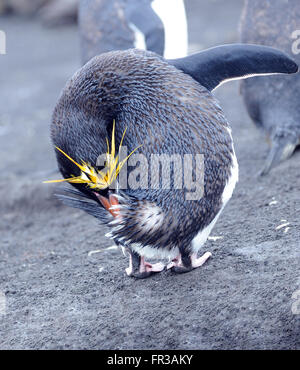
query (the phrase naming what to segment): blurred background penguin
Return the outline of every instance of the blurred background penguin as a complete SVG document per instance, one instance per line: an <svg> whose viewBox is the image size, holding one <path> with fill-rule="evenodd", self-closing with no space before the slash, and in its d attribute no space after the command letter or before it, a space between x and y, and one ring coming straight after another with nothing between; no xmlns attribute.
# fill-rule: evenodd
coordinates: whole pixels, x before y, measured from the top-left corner
<svg viewBox="0 0 300 370"><path fill-rule="evenodd" d="M248 79L241 82L241 90L247 110L252 120L267 138L270 148L265 164L260 174L265 175L274 167L284 160L289 158L300 143L300 73L286 77L279 75ZM265 45L275 47L289 54L296 62L300 63L300 48L296 46L300 35L300 0L246 0L240 24L240 36L242 42Z"/></svg>
<svg viewBox="0 0 300 370"><path fill-rule="evenodd" d="M10 0L0 0L0 14L11 13L24 16L33 16L37 15L41 20L44 25L51 27L68 24L75 23L77 18L77 12L78 0Z"/></svg>
<svg viewBox="0 0 300 370"><path fill-rule="evenodd" d="M0 0L0 14L11 13L24 16L37 16L46 27L54 27L79 22L79 30L81 45L81 59L83 64L96 55L113 50L123 50L131 48L136 48L153 51L167 58L177 58L186 56L188 49L188 34L186 14L184 0L54 0Z"/></svg>
<svg viewBox="0 0 300 370"><path fill-rule="evenodd" d="M152 51L167 58L177 58L186 56L188 48L187 24L184 4L183 0L80 0L79 7L79 28L81 43L81 57L84 64L93 57L102 53L115 50L123 50L131 48L137 48Z"/></svg>

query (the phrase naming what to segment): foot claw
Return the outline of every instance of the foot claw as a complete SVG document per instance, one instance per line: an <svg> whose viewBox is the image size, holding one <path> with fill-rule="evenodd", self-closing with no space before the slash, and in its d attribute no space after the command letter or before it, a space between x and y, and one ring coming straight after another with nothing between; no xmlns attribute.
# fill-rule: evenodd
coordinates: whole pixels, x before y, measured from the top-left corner
<svg viewBox="0 0 300 370"><path fill-rule="evenodd" d="M184 273L190 272L193 268L192 267L178 266L173 266L171 269L172 272L175 273L179 274Z"/></svg>
<svg viewBox="0 0 300 370"><path fill-rule="evenodd" d="M141 257L139 263L139 268L133 268L132 259L130 261L130 266L125 270L128 276L133 277L140 279L143 279L148 277L156 273L161 272L165 270L165 265L162 263L151 264L147 262L145 262L143 257Z"/></svg>
<svg viewBox="0 0 300 370"><path fill-rule="evenodd" d="M201 256L198 259L196 255L192 255L191 259L192 263L192 267L195 268L202 266L207 260L209 258L213 255L212 254L211 252L207 252Z"/></svg>
<svg viewBox="0 0 300 370"><path fill-rule="evenodd" d="M137 279L143 279L147 278L153 274L155 272L149 271L145 271L143 272L135 273L131 275L133 277Z"/></svg>
<svg viewBox="0 0 300 370"><path fill-rule="evenodd" d="M158 272L162 272L165 268L166 267L163 263L159 262L160 263L152 264L154 265L147 264L146 269L147 271ZM151 267L147 267L150 265ZM147 269L149 268L149 270Z"/></svg>
<svg viewBox="0 0 300 370"><path fill-rule="evenodd" d="M197 259L197 254L195 254L191 255L190 260L191 261L190 266L184 266L182 263L181 259L176 258L167 265L167 269L171 269L172 272L180 274L180 273L184 273L189 272L194 269L201 266L205 263L207 259L211 257L213 255L209 252L207 252L202 256L198 258Z"/></svg>
<svg viewBox="0 0 300 370"><path fill-rule="evenodd" d="M172 267L180 266L182 265L181 260L181 255L179 255L170 262L168 264L166 268L168 270L174 268Z"/></svg>
<svg viewBox="0 0 300 370"><path fill-rule="evenodd" d="M130 275L127 275L138 279L143 279L148 277L154 274L161 272L165 270L165 266L162 264L161 263L162 267L160 268L158 268L158 267L154 269L153 268L149 269L147 268L145 271L141 272L134 272Z"/></svg>

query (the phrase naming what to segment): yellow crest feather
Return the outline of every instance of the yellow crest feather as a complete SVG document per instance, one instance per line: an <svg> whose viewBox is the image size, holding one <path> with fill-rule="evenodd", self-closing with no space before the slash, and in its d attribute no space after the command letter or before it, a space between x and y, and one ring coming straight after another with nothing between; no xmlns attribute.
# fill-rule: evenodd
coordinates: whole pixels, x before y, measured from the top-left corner
<svg viewBox="0 0 300 370"><path fill-rule="evenodd" d="M80 168L81 172L80 176L57 180L44 181L44 183L55 183L59 182L80 183L87 184L91 188L97 190L105 189L111 185L116 179L121 170L125 163L128 159L141 145L136 148L123 160L119 163L119 153L115 158L115 121L114 119L113 124L111 146L111 152L109 149L109 142L106 137L107 144L106 163L106 167L102 171L96 170L89 164L83 161L81 165L74 160L68 155L64 151L57 147L55 148L58 150L64 155L78 167ZM123 133L121 141L119 147L119 152L126 132L126 128Z"/></svg>

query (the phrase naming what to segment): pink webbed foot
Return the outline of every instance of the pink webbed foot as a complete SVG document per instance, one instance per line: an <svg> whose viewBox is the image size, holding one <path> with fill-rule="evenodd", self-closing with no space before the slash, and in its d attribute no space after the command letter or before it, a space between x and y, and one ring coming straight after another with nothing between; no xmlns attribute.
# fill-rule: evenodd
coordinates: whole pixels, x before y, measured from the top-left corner
<svg viewBox="0 0 300 370"><path fill-rule="evenodd" d="M207 260L209 258L213 255L212 254L211 252L205 252L201 257L197 258L197 253L192 254L191 257L192 267L195 268L202 266Z"/></svg>
<svg viewBox="0 0 300 370"><path fill-rule="evenodd" d="M180 253L179 255L170 262L168 264L166 268L167 270L171 269L176 266L182 266L181 257Z"/></svg>
<svg viewBox="0 0 300 370"><path fill-rule="evenodd" d="M130 250L128 250L130 257L129 263L129 267L126 270L127 275L130 276L141 279L146 278L150 276L155 273L161 272L165 269L165 265L162 263L151 264L147 262L145 262L144 257L142 257L135 252Z"/></svg>
<svg viewBox="0 0 300 370"><path fill-rule="evenodd" d="M194 269L203 265L212 255L210 252L206 252L203 256L197 258L197 253L194 253L190 256L185 256L184 260L183 260L181 255L178 256L174 259L167 265L167 269L171 269L173 271L171 272L179 273L183 273L188 272Z"/></svg>

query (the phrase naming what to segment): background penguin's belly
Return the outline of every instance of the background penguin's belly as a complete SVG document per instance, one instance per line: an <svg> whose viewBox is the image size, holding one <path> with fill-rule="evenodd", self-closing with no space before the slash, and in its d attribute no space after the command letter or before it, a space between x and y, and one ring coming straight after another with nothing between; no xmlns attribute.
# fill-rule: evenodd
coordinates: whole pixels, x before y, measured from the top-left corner
<svg viewBox="0 0 300 370"><path fill-rule="evenodd" d="M164 57L167 59L180 58L186 56L188 51L188 37L187 22L185 8L183 0L154 0L151 5L154 10L159 17L162 21L164 25L165 35L165 44Z"/></svg>

